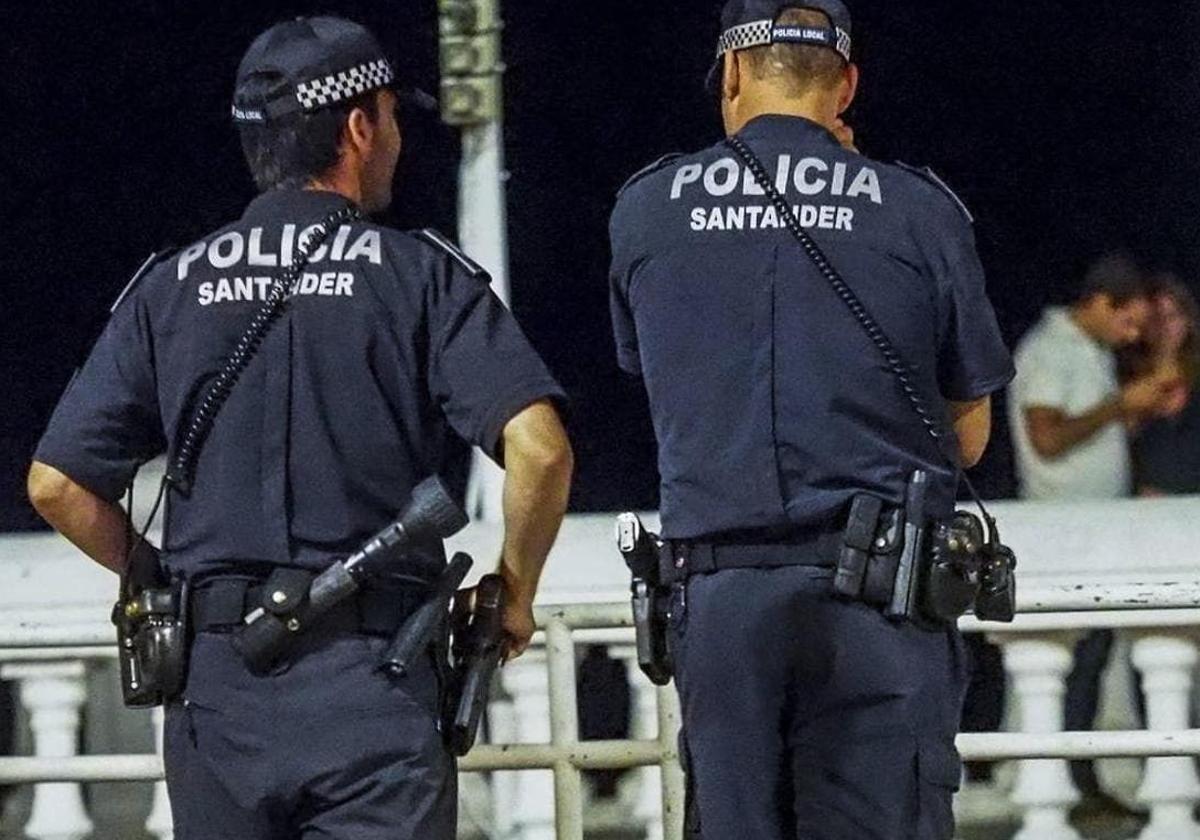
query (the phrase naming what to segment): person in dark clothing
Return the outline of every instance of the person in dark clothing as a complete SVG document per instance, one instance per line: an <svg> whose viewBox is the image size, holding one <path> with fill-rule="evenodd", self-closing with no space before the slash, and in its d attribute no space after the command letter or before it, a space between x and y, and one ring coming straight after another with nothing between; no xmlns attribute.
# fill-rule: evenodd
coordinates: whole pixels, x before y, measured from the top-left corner
<svg viewBox="0 0 1200 840"><path fill-rule="evenodd" d="M713 78L728 139L693 154L668 156L635 175L619 193L611 221L611 305L619 365L645 384L659 448L663 568L671 570L670 636L683 719L682 745L692 792L689 827L706 840L895 840L948 840L954 835L952 799L962 765L955 747L967 666L961 639L954 627L927 630L834 590L834 571L852 503L865 494L890 507L901 504L913 471L930 476L930 515L950 515L962 467L978 462L990 434L991 396L1014 372L986 294L969 211L932 172L870 160L854 148L853 133L841 118L857 90L849 9L839 0L733 0L725 5ZM934 413L952 428L950 454L934 443L867 331L795 240L804 227L893 342Z"/></svg>
<svg viewBox="0 0 1200 840"><path fill-rule="evenodd" d="M1152 313L1145 339L1122 367L1129 375L1160 370L1175 382L1157 415L1136 429L1132 448L1135 489L1139 496L1200 494L1200 401L1196 394L1200 371L1200 308L1190 290L1177 277L1167 274L1155 278L1152 283Z"/></svg>
<svg viewBox="0 0 1200 840"><path fill-rule="evenodd" d="M565 397L478 266L434 230L403 234L366 218L388 207L402 136L396 106L407 96L371 33L340 18L312 17L281 22L255 39L239 67L232 111L259 194L236 220L184 249L160 256L127 288L89 358L65 392L37 449L27 486L37 512L85 553L114 572L125 573L131 548L120 497L141 464L165 451L174 457L188 446L195 403L220 373L269 295L286 295L186 471L168 483L161 571L186 589L193 637L182 694L166 698L165 765L177 840L450 840L456 829L456 766L440 732L442 671L433 643L401 678L384 673L378 662L397 630L425 599L447 561L440 539L413 544L386 579L367 581L353 597L308 626L286 658L266 674L248 666L232 640L247 616L301 601L310 581L392 522L420 482L437 472L452 434L479 447L505 468L503 549L498 571L505 583L506 654L520 655L534 632L532 605L541 570L565 511L573 459L557 408ZM273 275L291 267L301 272L289 288ZM328 234L305 262L299 257L323 228Z"/></svg>

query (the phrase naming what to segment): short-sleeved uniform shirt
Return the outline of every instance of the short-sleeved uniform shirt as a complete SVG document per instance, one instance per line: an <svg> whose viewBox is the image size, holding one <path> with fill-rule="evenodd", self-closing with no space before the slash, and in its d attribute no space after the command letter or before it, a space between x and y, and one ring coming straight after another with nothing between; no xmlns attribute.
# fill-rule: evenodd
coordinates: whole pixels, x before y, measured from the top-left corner
<svg viewBox="0 0 1200 840"><path fill-rule="evenodd" d="M1130 494L1131 461L1127 430L1120 421L1113 421L1090 438L1052 460L1038 455L1029 437L1024 411L1031 407L1057 408L1071 416L1082 415L1118 393L1119 387L1116 358L1112 351L1085 333L1071 318L1066 308L1049 307L1039 322L1021 339L1016 352L1018 373L1010 389L1008 404L1010 426L1013 431L1021 498L1038 500L1119 498Z"/></svg>
<svg viewBox="0 0 1200 840"><path fill-rule="evenodd" d="M899 502L913 469L930 470L934 511L952 508L958 472L947 465L866 334L797 244L736 154L722 143L692 155L672 158L635 177L620 194L611 221L611 305L620 367L645 379L658 445L664 535L679 539L738 532L835 525L851 495L867 490ZM829 131L803 118L771 115L752 120L739 135L759 157L796 214L912 367L916 381L936 411L945 412L945 400L972 401L1005 386L1013 372L986 294L969 216L955 198L929 176L868 159L842 148Z"/></svg>
<svg viewBox="0 0 1200 840"><path fill-rule="evenodd" d="M169 493L163 542L170 571L187 576L254 562L321 569L392 521L420 480L438 471L450 431L500 459L502 428L522 409L540 398L562 399L562 392L477 268L452 247L360 220L335 229L302 272L299 286L226 402L199 457L190 494ZM237 221L159 263L118 304L106 329L59 404L35 455L105 499L117 500L140 464L163 451L191 416L189 405L224 363L307 228L347 203L328 191L276 190L257 197ZM431 565L441 561L439 545L425 558Z"/></svg>

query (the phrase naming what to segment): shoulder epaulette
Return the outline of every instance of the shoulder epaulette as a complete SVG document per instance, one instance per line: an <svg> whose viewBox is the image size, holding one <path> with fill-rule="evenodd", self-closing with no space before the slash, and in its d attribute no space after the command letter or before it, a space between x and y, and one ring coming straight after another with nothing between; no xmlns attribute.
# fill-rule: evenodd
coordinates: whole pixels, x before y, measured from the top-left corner
<svg viewBox="0 0 1200 840"><path fill-rule="evenodd" d="M656 171L672 161L682 157L682 153L672 153L663 156L637 172L624 183L622 187L618 190L618 196L627 190L632 185L646 176Z"/></svg>
<svg viewBox="0 0 1200 840"><path fill-rule="evenodd" d="M125 286L110 308L110 314L114 313L119 306L155 266L174 255L181 249L177 247L169 247L153 253L143 262Z"/></svg>
<svg viewBox="0 0 1200 840"><path fill-rule="evenodd" d="M917 167L896 160L896 165L914 174L932 184L949 197L960 210L969 222L973 224L975 220L973 215L964 203L942 178L941 179L930 167Z"/></svg>
<svg viewBox="0 0 1200 840"><path fill-rule="evenodd" d="M487 271L465 254L460 248L439 232L429 227L416 232L417 236L447 254L457 262L474 278L489 281L490 277Z"/></svg>

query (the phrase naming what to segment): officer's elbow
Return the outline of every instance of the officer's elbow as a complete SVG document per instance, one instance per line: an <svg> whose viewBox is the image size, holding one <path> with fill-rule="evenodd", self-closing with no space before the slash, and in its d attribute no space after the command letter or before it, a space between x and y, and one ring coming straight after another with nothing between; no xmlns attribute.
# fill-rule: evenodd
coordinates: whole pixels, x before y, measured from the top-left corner
<svg viewBox="0 0 1200 840"><path fill-rule="evenodd" d="M988 441L986 437L982 441L960 442L959 451L960 462L963 468L971 468L977 465L981 460L985 451Z"/></svg>
<svg viewBox="0 0 1200 840"><path fill-rule="evenodd" d="M523 410L506 425L504 432L504 448L506 469L516 468L536 473L569 485L574 468L574 455L564 428L554 407L548 401L539 401Z"/></svg>
<svg viewBox="0 0 1200 840"><path fill-rule="evenodd" d="M26 487L28 496L34 508L41 516L49 521L53 521L68 497L73 483L67 476L55 468L41 462L33 461L27 477Z"/></svg>
<svg viewBox="0 0 1200 840"><path fill-rule="evenodd" d="M989 441L991 432L991 401L989 396L981 399L965 403L951 403L951 411L958 443L960 464L965 468L974 467L981 460Z"/></svg>

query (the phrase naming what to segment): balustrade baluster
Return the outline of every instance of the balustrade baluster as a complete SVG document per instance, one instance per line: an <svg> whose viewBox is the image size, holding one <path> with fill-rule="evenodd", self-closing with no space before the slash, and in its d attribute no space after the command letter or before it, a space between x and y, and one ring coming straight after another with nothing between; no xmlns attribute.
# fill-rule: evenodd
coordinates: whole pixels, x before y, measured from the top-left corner
<svg viewBox="0 0 1200 840"><path fill-rule="evenodd" d="M1188 728L1193 669L1198 658L1194 641L1186 635L1174 635L1158 631L1147 631L1147 635L1135 641L1132 648L1133 665L1143 674L1142 687L1146 697L1147 728L1151 730L1180 730ZM1200 798L1200 784L1193 759L1186 757L1158 757L1147 759L1138 798L1150 808L1151 820L1139 836L1139 840L1200 840L1200 826L1193 820L1193 809Z"/></svg>
<svg viewBox="0 0 1200 840"><path fill-rule="evenodd" d="M78 661L65 662L43 662L11 663L0 666L0 678L19 682L20 701L28 714L33 738L33 754L38 757L64 757L77 755L80 729L80 711L86 699L83 662ZM93 824L85 808L80 783L56 782L35 785L31 813L23 831L32 840L81 840L92 832Z"/></svg>
<svg viewBox="0 0 1200 840"><path fill-rule="evenodd" d="M1063 701L1066 677L1071 668L1074 634L1064 632L1033 636L999 637L1003 645L1005 667L1013 682L1013 689L1020 705L1020 731L1032 733L1058 732L1063 730ZM1018 769L1018 779L1011 798L1023 811L1023 825L1014 840L1079 840L1080 836L1067 822L1068 808L1079 799L1064 760L1021 760Z"/></svg>
<svg viewBox="0 0 1200 840"><path fill-rule="evenodd" d="M547 660L545 650L532 648L519 658L506 664L500 671L503 685L513 698L516 722L516 743L549 743L551 739L549 690L546 669ZM555 791L553 772L548 770L517 772L513 803L511 840L556 840L554 807Z"/></svg>

